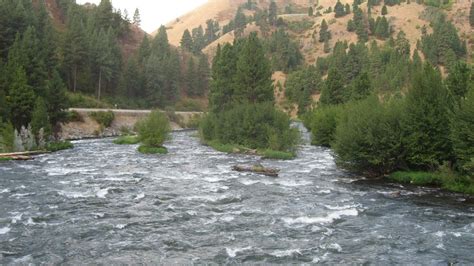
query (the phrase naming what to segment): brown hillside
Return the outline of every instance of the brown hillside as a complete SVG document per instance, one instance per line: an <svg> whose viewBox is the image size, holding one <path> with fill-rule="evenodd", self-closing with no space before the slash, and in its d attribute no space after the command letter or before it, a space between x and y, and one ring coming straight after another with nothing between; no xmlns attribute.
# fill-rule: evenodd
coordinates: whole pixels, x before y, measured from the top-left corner
<svg viewBox="0 0 474 266"><path fill-rule="evenodd" d="M177 18L166 25L168 29L168 36L170 43L178 47L183 33L187 29L191 30L201 25L204 27L207 20L212 19L217 20L220 24L222 26L228 23L234 16L239 6L247 2L247 0L208 0L208 2L194 10L184 15ZM281 9L290 4L304 7L308 7L310 2L316 0L276 0L277 5ZM260 8L268 8L270 0L256 0L257 3ZM155 31L152 35L153 35L157 32ZM324 2L329 0L323 0Z"/></svg>

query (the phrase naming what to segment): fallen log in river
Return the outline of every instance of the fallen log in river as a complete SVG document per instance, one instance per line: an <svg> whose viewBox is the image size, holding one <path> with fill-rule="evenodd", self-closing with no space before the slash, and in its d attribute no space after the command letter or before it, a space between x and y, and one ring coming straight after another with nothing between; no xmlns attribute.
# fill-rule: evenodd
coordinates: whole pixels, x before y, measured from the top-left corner
<svg viewBox="0 0 474 266"><path fill-rule="evenodd" d="M27 151L29 152L25 152L5 153L0 153L0 160L18 160L22 161L29 160L33 159L32 155L38 155L42 154L49 153L48 151Z"/></svg>
<svg viewBox="0 0 474 266"><path fill-rule="evenodd" d="M278 177L280 171L279 169L267 168L261 165L246 166L236 165L231 168L235 171L242 172L250 172L258 174L260 174L272 177Z"/></svg>

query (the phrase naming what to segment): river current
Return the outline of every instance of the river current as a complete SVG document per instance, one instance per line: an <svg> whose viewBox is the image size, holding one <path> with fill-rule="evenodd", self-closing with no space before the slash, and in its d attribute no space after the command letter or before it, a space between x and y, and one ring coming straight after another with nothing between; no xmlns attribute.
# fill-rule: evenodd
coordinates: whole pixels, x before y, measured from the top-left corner
<svg viewBox="0 0 474 266"><path fill-rule="evenodd" d="M134 146L121 146L112 144L112 139L77 141L73 150L40 156L29 162L0 162L0 264L22 265L27 264L191 264L273 263L326 264L422 264L427 265L453 263L474 265L474 204L463 196L429 188L418 188L382 182L376 182L353 176L337 168L330 150L304 144L300 147L297 159L290 161L260 160L254 156L222 154L200 144L195 132L176 132L166 145L170 153L164 156L148 156L139 154ZM257 164L281 169L280 178L275 178L231 171L234 164Z"/></svg>

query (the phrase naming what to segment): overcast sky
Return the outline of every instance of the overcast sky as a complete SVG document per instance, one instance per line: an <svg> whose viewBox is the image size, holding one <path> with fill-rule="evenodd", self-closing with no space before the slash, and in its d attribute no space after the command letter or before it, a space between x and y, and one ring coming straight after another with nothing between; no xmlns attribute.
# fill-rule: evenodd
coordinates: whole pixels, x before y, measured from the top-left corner
<svg viewBox="0 0 474 266"><path fill-rule="evenodd" d="M142 22L142 28L146 31L150 33L159 28L160 25L165 24L190 11L206 2L208 0L111 0L113 4L114 8L119 8L122 10L127 9L130 17L132 19L135 8L139 8ZM86 2L99 4L101 0L77 0L76 2L80 4L86 3Z"/></svg>

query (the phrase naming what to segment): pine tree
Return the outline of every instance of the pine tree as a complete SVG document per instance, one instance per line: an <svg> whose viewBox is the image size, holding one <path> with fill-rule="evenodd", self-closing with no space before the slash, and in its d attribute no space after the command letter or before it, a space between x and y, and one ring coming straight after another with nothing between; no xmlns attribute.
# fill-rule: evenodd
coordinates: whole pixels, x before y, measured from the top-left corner
<svg viewBox="0 0 474 266"><path fill-rule="evenodd" d="M381 13L382 16L384 16L388 14L387 6L385 4L382 8Z"/></svg>
<svg viewBox="0 0 474 266"><path fill-rule="evenodd" d="M383 39L388 38L390 34L389 25L387 20L384 15L382 18L378 17L376 22L375 35L379 38Z"/></svg>
<svg viewBox="0 0 474 266"><path fill-rule="evenodd" d="M308 16L312 17L314 15L314 11L312 6L311 5L308 9Z"/></svg>
<svg viewBox="0 0 474 266"><path fill-rule="evenodd" d="M217 39L220 28L218 21L214 21L213 19L210 19L206 21L206 28L205 32L206 40L206 45L212 42Z"/></svg>
<svg viewBox="0 0 474 266"><path fill-rule="evenodd" d="M139 64L143 64L145 60L146 59L150 56L151 52L151 45L147 35L145 35L142 41L138 50L138 62Z"/></svg>
<svg viewBox="0 0 474 266"><path fill-rule="evenodd" d="M474 176L474 88L471 88L465 98L461 100L460 107L456 110L452 121L451 136L455 155L459 168L468 175Z"/></svg>
<svg viewBox="0 0 474 266"><path fill-rule="evenodd" d="M222 48L218 45L217 51L212 64L212 77L210 87L210 94L209 99L211 112L216 113L231 107L235 92L235 79L234 79L236 72L238 55L235 47L229 44L225 44Z"/></svg>
<svg viewBox="0 0 474 266"><path fill-rule="evenodd" d="M354 16L353 19L356 33L360 42L364 43L368 41L368 36L367 27L366 27L363 13L361 9L357 7L355 7L353 12Z"/></svg>
<svg viewBox="0 0 474 266"><path fill-rule="evenodd" d="M470 11L469 20L471 27L474 27L474 2L471 3Z"/></svg>
<svg viewBox="0 0 474 266"><path fill-rule="evenodd" d="M366 98L370 95L371 91L371 81L369 76L367 72L364 72L358 76L354 81L352 85L351 98L353 100L361 100Z"/></svg>
<svg viewBox="0 0 474 266"><path fill-rule="evenodd" d="M209 82L210 68L207 56L203 54L199 56L199 57L197 69L197 92L198 96L203 96L208 90L209 86Z"/></svg>
<svg viewBox="0 0 474 266"><path fill-rule="evenodd" d="M328 29L328 25L324 18L321 24L319 38L319 42L323 43L327 41L331 38L331 35Z"/></svg>
<svg viewBox="0 0 474 266"><path fill-rule="evenodd" d="M103 92L102 87L105 81L110 81L112 77L113 71L113 55L112 51L113 41L111 38L110 33L111 32L107 33L102 30L95 34L93 43L90 45L94 45L93 50L93 58L92 58L97 76L98 80L97 81L97 99L100 100L102 96Z"/></svg>
<svg viewBox="0 0 474 266"><path fill-rule="evenodd" d="M344 102L344 86L343 82L344 78L343 77L338 69L333 67L329 71L327 79L322 91L320 100L321 104L329 105L336 104L340 104Z"/></svg>
<svg viewBox="0 0 474 266"><path fill-rule="evenodd" d="M134 57L129 58L126 68L122 76L121 84L122 94L128 98L132 99L137 98L145 98L145 94L144 94L143 90L145 86L144 81L143 72L135 55Z"/></svg>
<svg viewBox="0 0 474 266"><path fill-rule="evenodd" d="M76 92L77 90L77 83L78 71L80 71L80 68L87 64L88 56L88 47L86 39L86 35L84 31L83 26L79 17L69 14L74 17L69 19L65 36L63 50L63 64L68 70L69 75L72 79L71 86L73 91Z"/></svg>
<svg viewBox="0 0 474 266"><path fill-rule="evenodd" d="M345 6L345 12L346 14L350 14L351 12L351 8L349 4L347 3Z"/></svg>
<svg viewBox="0 0 474 266"><path fill-rule="evenodd" d="M11 120L15 128L19 130L23 126L30 124L32 111L34 107L35 101L35 95L32 87L28 85L26 74L22 67L18 67L15 72L11 79L11 83L9 88L8 101L9 108L11 111Z"/></svg>
<svg viewBox="0 0 474 266"><path fill-rule="evenodd" d="M274 102L274 92L271 78L272 74L269 61L265 56L265 52L263 46L255 33L252 33L247 39L243 45L242 49L239 54L235 77L235 96L237 101L243 103L247 102L251 103Z"/></svg>
<svg viewBox="0 0 474 266"><path fill-rule="evenodd" d="M464 62L458 61L454 66L446 80L446 84L451 94L458 100L463 99L466 95L468 91L469 87L469 83L471 78L471 71L468 65Z"/></svg>
<svg viewBox="0 0 474 266"><path fill-rule="evenodd" d="M278 9L276 4L274 0L272 0L270 4L269 9L268 15L269 23L274 26L276 26L277 21L278 17Z"/></svg>
<svg viewBox="0 0 474 266"><path fill-rule="evenodd" d="M39 96L36 100L33 111L31 123L32 132L34 136L38 138L41 129L43 129L44 137L47 137L51 135L52 131L50 121L47 110L46 104L43 98Z"/></svg>
<svg viewBox="0 0 474 266"><path fill-rule="evenodd" d="M247 19L245 15L240 8L239 8L235 16L234 21L234 25L235 29L234 31L236 36L239 37L241 36L243 32L246 27L247 23Z"/></svg>
<svg viewBox="0 0 474 266"><path fill-rule="evenodd" d="M441 74L430 65L426 63L422 70L415 74L412 86L406 98L406 111L402 122L403 126L404 135L403 139L406 152L405 159L409 166L415 169L429 169L434 170L441 162L450 160L452 155L452 150L451 143L448 132L450 132L449 122L450 120L450 107L448 93L447 89L443 86Z"/></svg>
<svg viewBox="0 0 474 266"><path fill-rule="evenodd" d="M198 95L197 82L197 78L198 78L194 60L192 57L190 59L189 57L186 75L186 81L187 95L190 96L196 96Z"/></svg>
<svg viewBox="0 0 474 266"><path fill-rule="evenodd" d="M49 119L52 126L55 127L61 122L63 122L66 116L65 111L68 106L68 100L66 94L66 88L58 72L54 71L50 80L47 81L46 86L46 93L44 99L46 102Z"/></svg>
<svg viewBox="0 0 474 266"><path fill-rule="evenodd" d="M163 67L162 60L156 53L152 53L146 60L144 63L145 89L145 94L148 105L155 108L159 106L163 106L164 100L164 95L163 91L164 83L163 81L164 77L164 71Z"/></svg>
<svg viewBox="0 0 474 266"><path fill-rule="evenodd" d="M105 31L109 29L109 28L113 28L114 24L114 19L113 8L112 3L108 0L101 0L101 1L97 8L96 15L96 20L98 24L97 26L100 28Z"/></svg>
<svg viewBox="0 0 474 266"><path fill-rule="evenodd" d="M344 6L340 1L337 1L337 2L334 8L335 16L337 18L342 17L347 14L346 13Z"/></svg>
<svg viewBox="0 0 474 266"><path fill-rule="evenodd" d="M193 40L190 33L188 29L187 28L184 32L180 43L182 48L188 51L192 51L194 46L193 41Z"/></svg>
<svg viewBox="0 0 474 266"><path fill-rule="evenodd" d="M168 39L168 37L166 28L163 24L159 29L157 34L153 40L152 44L151 45L151 51L162 57L169 55L170 51L170 47Z"/></svg>
<svg viewBox="0 0 474 266"><path fill-rule="evenodd" d="M139 27L141 24L141 18L140 13L138 8L136 8L134 12L133 19L133 24Z"/></svg>
<svg viewBox="0 0 474 266"><path fill-rule="evenodd" d="M192 30L193 48L193 52L196 54L200 53L203 48L205 47L206 43L206 38L204 34L204 31L201 25L199 27L195 28Z"/></svg>

